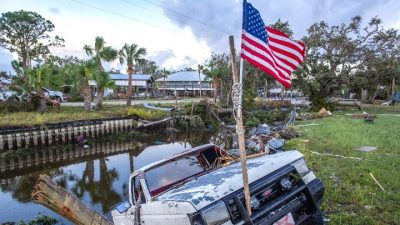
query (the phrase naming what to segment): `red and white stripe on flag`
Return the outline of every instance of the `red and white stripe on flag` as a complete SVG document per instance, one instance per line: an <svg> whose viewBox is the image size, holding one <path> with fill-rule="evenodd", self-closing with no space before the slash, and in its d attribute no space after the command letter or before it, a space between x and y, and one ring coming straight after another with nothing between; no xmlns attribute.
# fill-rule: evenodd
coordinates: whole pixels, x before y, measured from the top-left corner
<svg viewBox="0 0 400 225"><path fill-rule="evenodd" d="M287 88L291 88L291 73L304 61L305 51L305 45L301 42L292 40L285 34L279 30L268 27L266 27L268 41L263 41L244 30L242 34L242 46L241 57L262 70L272 76Z"/></svg>

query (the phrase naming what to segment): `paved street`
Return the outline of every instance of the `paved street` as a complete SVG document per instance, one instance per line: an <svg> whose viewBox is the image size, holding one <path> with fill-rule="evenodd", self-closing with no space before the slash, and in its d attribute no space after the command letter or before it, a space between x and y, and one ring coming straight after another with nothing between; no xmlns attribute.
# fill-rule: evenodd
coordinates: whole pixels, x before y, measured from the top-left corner
<svg viewBox="0 0 400 225"><path fill-rule="evenodd" d="M142 105L145 103L160 104L158 103L167 104L174 104L175 100L154 99L132 99L132 105ZM105 105L126 105L126 100L109 100L104 102ZM64 102L60 104L62 105L60 106L66 106L83 107L85 103L81 102ZM295 99L293 98L291 102L296 105L309 105L310 103L309 101L302 99ZM198 98L184 98L177 101L179 103L185 103L198 102L202 99ZM276 99L269 98L268 100L272 101ZM291 99L286 99L289 100Z"/></svg>
<svg viewBox="0 0 400 225"><path fill-rule="evenodd" d="M141 105L144 103L148 103L157 104L161 103L166 104L173 104L177 101L176 100L172 100L154 99L132 99L132 105ZM126 100L110 100L108 101L104 101L105 106L106 105L126 105ZM60 104L62 105L60 106L66 106L83 107L85 103L81 102L64 102ZM199 102L201 98L187 98L183 99L177 100L178 103L184 103Z"/></svg>

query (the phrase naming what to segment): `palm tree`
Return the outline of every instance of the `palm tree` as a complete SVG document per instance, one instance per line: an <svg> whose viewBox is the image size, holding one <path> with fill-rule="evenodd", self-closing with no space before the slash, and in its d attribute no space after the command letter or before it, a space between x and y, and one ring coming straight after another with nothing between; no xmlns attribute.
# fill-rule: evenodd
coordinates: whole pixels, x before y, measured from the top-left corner
<svg viewBox="0 0 400 225"><path fill-rule="evenodd" d="M27 78L27 90L28 88L27 93L35 93L32 95L32 99L39 99L39 108L38 108L40 113L44 113L46 109L46 101L45 96L46 98L43 88L45 86L47 86L49 80L47 74L48 76L48 69L44 66L38 66L32 69L25 69L25 73Z"/></svg>
<svg viewBox="0 0 400 225"><path fill-rule="evenodd" d="M162 72L163 82L163 92L165 96L166 90L166 79L168 76L169 74L170 76L170 71L169 71L164 68L163 70L162 68L161 74Z"/></svg>
<svg viewBox="0 0 400 225"><path fill-rule="evenodd" d="M60 82L60 78L58 75L60 70L52 65L48 64L44 64L42 65L38 65L31 69L25 69L26 83L19 86L23 89L23 92L28 93L32 93L32 99L34 104L36 99L39 99L39 109L38 107L40 113L44 113L46 109L46 102L50 102L54 103L54 101L50 99L50 97L46 95L43 88L51 86L59 86Z"/></svg>
<svg viewBox="0 0 400 225"><path fill-rule="evenodd" d="M133 43L134 44L127 45L129 44L125 44L119 52L119 56L120 64L127 63L128 82L127 95L127 106L131 106L132 85L132 75L134 71L134 64L136 65L145 59L141 58L146 54L146 49L144 48L139 48L138 45Z"/></svg>
<svg viewBox="0 0 400 225"><path fill-rule="evenodd" d="M93 58L83 63L73 63L65 65L63 69L64 76L69 76L72 82L74 89L79 90L79 91L84 99L84 107L86 111L91 110L91 104L92 96L91 89L88 81L94 79L95 74L98 73L97 69L97 65Z"/></svg>
<svg viewBox="0 0 400 225"><path fill-rule="evenodd" d="M103 38L98 36L95 39L95 44L93 49L93 47L88 45L84 45L83 49L87 55L93 58L97 65L99 72L103 72L104 70L103 66L102 65L102 61L110 62L115 60L116 59L118 55L118 51L115 49L109 46L105 46L105 42ZM102 107L103 98L104 94L104 88L102 89L99 88L98 91L97 107L100 108Z"/></svg>
<svg viewBox="0 0 400 225"><path fill-rule="evenodd" d="M202 84L201 77L201 72L204 68L204 66L200 64L198 64L199 81L200 88L199 91L200 99L202 96L202 86L201 88Z"/></svg>
<svg viewBox="0 0 400 225"><path fill-rule="evenodd" d="M107 72L101 71L97 73L94 76L97 85L98 91L98 97L97 95L98 100L96 104L96 108L99 109L101 109L103 101L104 95L104 91L109 88L113 89L116 87L115 82L111 79L109 74Z"/></svg>

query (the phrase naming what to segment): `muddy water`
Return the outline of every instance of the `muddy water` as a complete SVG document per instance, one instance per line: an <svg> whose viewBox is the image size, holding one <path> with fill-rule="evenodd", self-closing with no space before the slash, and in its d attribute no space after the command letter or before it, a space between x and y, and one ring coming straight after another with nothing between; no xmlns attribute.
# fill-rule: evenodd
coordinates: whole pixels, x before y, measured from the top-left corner
<svg viewBox="0 0 400 225"><path fill-rule="evenodd" d="M193 133L155 134L142 138L138 141L125 141L121 144L115 143L115 140L103 141L99 140L97 144L90 147L97 148L113 145L115 149L108 154L88 154L84 157L80 157L79 151L90 151L99 152L95 149L89 149L77 148L72 151L77 151L77 157L72 160L63 160L56 163L49 163L27 169L23 169L7 172L0 174L0 224L9 221L16 221L32 219L41 214L49 215L61 221L60 224L71 224L70 222L41 205L32 202L31 197L31 191L39 174L47 174L56 182L66 188L85 203L96 210L105 214L110 218L110 212L117 203L127 200L128 178L130 174L135 168L139 168L150 163L182 151L189 148L219 140L213 133L203 132L201 133Z"/></svg>

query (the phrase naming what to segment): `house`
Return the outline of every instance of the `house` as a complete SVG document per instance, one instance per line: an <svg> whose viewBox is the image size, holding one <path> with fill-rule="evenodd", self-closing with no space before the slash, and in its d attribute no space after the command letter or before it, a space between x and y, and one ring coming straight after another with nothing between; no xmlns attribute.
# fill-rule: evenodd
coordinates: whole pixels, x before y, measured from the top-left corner
<svg viewBox="0 0 400 225"><path fill-rule="evenodd" d="M153 87L154 79L152 75L150 74L132 74L132 90L133 95L137 95L139 93L147 93L151 94L153 91ZM126 93L127 91L129 74L114 73L110 73L110 77L115 83L116 87L113 92L113 93L116 97L125 98ZM94 80L89 82L91 86L96 86L96 82Z"/></svg>
<svg viewBox="0 0 400 225"><path fill-rule="evenodd" d="M168 94L172 94L176 93L180 96L200 96L200 89L202 95L206 95L211 96L214 89L212 86L212 80L203 74L196 71L183 71L181 72L174 73L165 78L160 78L156 80L156 84L160 92L165 92Z"/></svg>
<svg viewBox="0 0 400 225"><path fill-rule="evenodd" d="M132 83L133 93L152 93L153 89L154 77L150 74L132 74ZM128 74L122 74L118 73L120 74L110 74L111 79L114 80L117 87L114 91L115 94L126 94L127 89L128 85Z"/></svg>

